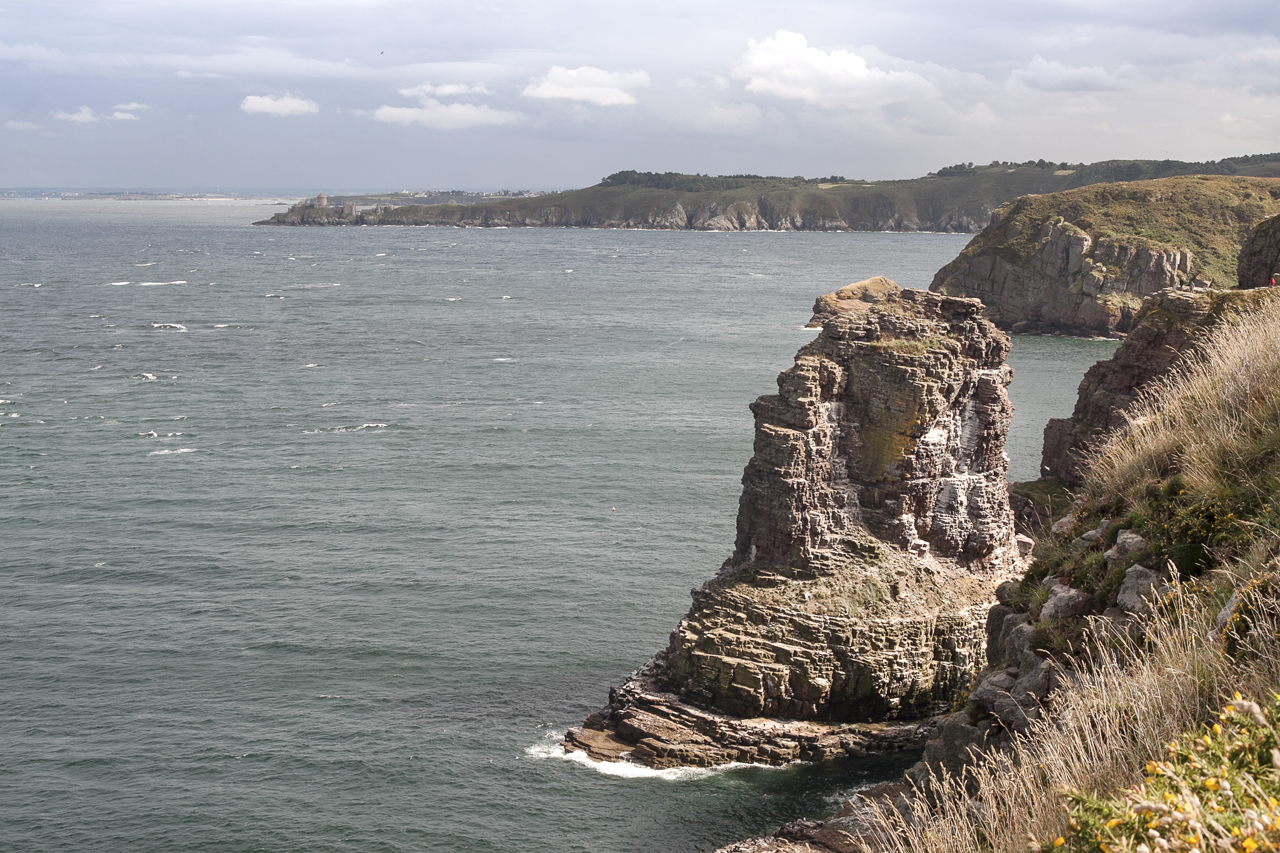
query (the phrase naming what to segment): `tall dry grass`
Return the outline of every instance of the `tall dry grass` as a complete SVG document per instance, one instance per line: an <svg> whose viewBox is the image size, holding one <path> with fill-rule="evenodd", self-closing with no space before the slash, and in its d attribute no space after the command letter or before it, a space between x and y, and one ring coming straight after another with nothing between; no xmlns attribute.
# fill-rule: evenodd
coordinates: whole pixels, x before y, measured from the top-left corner
<svg viewBox="0 0 1280 853"><path fill-rule="evenodd" d="M1103 794L1141 782L1145 763L1164 754L1165 743L1205 721L1233 691L1265 697L1280 688L1280 647L1275 642L1280 626L1268 608L1257 608L1258 618L1239 655L1225 656L1221 640L1212 634L1218 607L1180 584L1150 625L1144 647L1129 646L1075 674L1055 702L1053 718L1039 722L1007 752L983 755L968 771L967 780L948 775L933 778L926 793L907 806L871 801L860 804L867 830L852 846L868 853L917 853L921 851L1026 853L1030 841L1045 842L1063 834L1067 821L1062 791L1069 789Z"/></svg>
<svg viewBox="0 0 1280 853"><path fill-rule="evenodd" d="M1216 549L1206 582L1176 586L1172 597L1152 618L1141 646L1125 641L1071 676L1053 703L1053 713L1004 751L979 757L963 777L933 777L924 795L905 805L871 801L861 804L868 828L854 848L879 853L938 851L1014 853L1062 835L1067 823L1063 790L1105 794L1140 783L1146 763L1163 755L1166 743L1215 716L1224 698L1237 691L1262 698L1280 690L1280 620L1276 616L1274 581L1244 586L1248 595L1259 597L1252 609L1253 629L1230 655L1214 630L1224 588L1237 587L1248 577L1280 577L1276 527L1280 502L1280 303L1277 299L1246 315L1226 317L1169 376L1152 384L1130 410L1128 427L1093 451L1082 493L1084 510L1100 516L1122 511L1149 518L1196 501L1213 504L1217 521L1236 532L1229 548ZM1219 595L1205 594L1216 582Z"/></svg>
<svg viewBox="0 0 1280 853"><path fill-rule="evenodd" d="M1272 300L1248 314L1229 316L1199 340L1194 348L1170 374L1148 386L1128 412L1128 426L1094 449L1085 468L1089 473L1084 492L1093 498L1119 498L1130 504L1139 503L1147 486L1174 472L1182 474L1186 490L1209 498L1242 487L1255 489L1258 500L1272 500L1271 482L1260 482L1260 457L1265 465L1269 440L1274 438L1280 418L1280 302Z"/></svg>

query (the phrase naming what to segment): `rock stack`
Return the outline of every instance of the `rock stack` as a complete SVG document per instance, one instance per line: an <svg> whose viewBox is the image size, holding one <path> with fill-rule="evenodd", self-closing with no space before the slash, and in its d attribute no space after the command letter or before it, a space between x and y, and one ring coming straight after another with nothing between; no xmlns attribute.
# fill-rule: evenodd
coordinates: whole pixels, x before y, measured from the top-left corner
<svg viewBox="0 0 1280 853"><path fill-rule="evenodd" d="M985 662L985 617L997 585L1015 572L1030 543L1016 541L1005 485L1004 441L1012 410L1005 391L1013 372L1004 362L1010 340L983 317L980 301L910 290L883 279L851 286L821 299L815 309L824 330L778 379L779 394L760 397L751 407L756 419L755 453L744 473L734 551L715 577L693 592L694 603L664 650L610 695L609 705L566 736L565 745L604 760L626 756L653 766L710 765L733 761L775 764L918 745L933 731L927 719L952 706Z"/></svg>

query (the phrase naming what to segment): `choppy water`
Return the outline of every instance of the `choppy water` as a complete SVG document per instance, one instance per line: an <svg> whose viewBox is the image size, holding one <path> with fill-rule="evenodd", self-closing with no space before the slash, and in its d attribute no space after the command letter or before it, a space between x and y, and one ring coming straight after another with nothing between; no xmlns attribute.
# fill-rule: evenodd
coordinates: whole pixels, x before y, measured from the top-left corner
<svg viewBox="0 0 1280 853"><path fill-rule="evenodd" d="M656 233L611 231L249 228L274 209L250 205L7 202L0 205L0 584L0 848L16 851L697 851L836 807L852 789L899 773L903 759L794 768L608 775L556 756L557 736L604 702L606 689L658 649L688 604L687 590L709 577L730 550L739 476L751 450L750 399L770 390L808 333L800 330L816 294L877 273L920 287L966 243L954 235ZM1019 430L1010 447L1018 476L1034 475L1044 418L1069 412L1079 376L1110 344L1023 338L1014 349Z"/></svg>

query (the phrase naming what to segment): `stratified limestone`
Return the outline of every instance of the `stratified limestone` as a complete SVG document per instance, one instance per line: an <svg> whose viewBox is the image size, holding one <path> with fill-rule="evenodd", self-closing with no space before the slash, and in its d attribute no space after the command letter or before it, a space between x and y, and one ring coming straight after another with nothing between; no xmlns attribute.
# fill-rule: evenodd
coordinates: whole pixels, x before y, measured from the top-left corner
<svg viewBox="0 0 1280 853"><path fill-rule="evenodd" d="M1166 375L1195 342L1225 317L1256 309L1261 302L1275 297L1279 291L1268 288L1264 290L1226 290L1208 289L1163 291L1148 298L1136 316L1136 326L1110 359L1099 361L1087 371L1079 387L1076 405L1071 418L1051 419L1045 428L1042 458L1042 475L1058 477L1066 486L1079 486L1088 448L1111 431L1125 424L1125 413L1148 384Z"/></svg>
<svg viewBox="0 0 1280 853"><path fill-rule="evenodd" d="M744 474L735 551L715 578L693 591L694 606L672 634L669 646L611 697L610 705L568 735L566 745L603 757L630 744L632 758L654 766L752 761L772 763L918 744L926 729L910 724L877 741L855 725L920 720L949 708L984 662L984 619L996 585L1009 576L1019 560L1005 483L1004 440L1012 411L1005 391L1013 372L1004 362L1010 340L981 316L981 302L898 288L884 279L854 298L826 297L832 308L818 338L798 353L795 366L778 377L779 394L759 398L752 406L756 419L755 453Z"/></svg>

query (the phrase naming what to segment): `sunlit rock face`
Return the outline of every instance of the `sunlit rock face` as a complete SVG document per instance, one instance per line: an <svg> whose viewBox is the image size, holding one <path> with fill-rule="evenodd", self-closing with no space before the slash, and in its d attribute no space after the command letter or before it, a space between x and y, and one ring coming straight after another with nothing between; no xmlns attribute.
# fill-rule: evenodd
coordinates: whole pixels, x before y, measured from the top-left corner
<svg viewBox="0 0 1280 853"><path fill-rule="evenodd" d="M751 406L756 422L755 452L744 473L734 551L717 576L693 592L694 605L673 633L669 644L566 743L589 751L602 735L632 748L632 757L659 766L816 758L877 748L858 724L919 720L949 707L984 663L984 621L996 585L1016 570L1019 560L1005 482L1004 440L1011 417L1007 337L982 316L981 302L898 288L885 278L857 284L820 299L815 313L824 330L779 377L777 394L761 397ZM924 737L925 727L904 724L894 745Z"/></svg>

